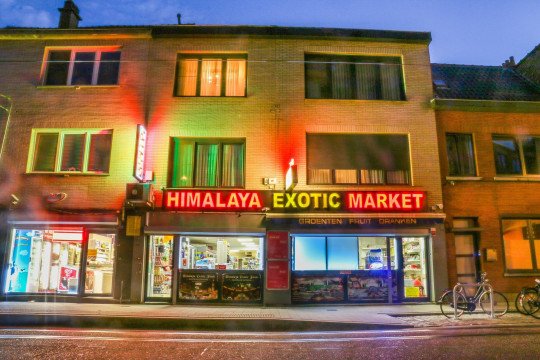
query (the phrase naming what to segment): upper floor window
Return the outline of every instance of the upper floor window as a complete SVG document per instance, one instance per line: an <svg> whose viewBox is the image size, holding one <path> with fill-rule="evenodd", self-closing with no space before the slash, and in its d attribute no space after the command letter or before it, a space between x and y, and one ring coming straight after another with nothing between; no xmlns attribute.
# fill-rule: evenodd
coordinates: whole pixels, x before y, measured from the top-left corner
<svg viewBox="0 0 540 360"><path fill-rule="evenodd" d="M178 56L177 64L175 92L175 96L192 97L242 97L246 95L246 56L235 54L218 55L214 54L182 54Z"/></svg>
<svg viewBox="0 0 540 360"><path fill-rule="evenodd" d="M540 175L540 136L522 136L500 135L493 135L492 138L495 159L496 173L500 175Z"/></svg>
<svg viewBox="0 0 540 360"><path fill-rule="evenodd" d="M446 133L446 140L448 164L448 175L453 176L476 176L476 168L474 152L473 139L471 134Z"/></svg>
<svg viewBox="0 0 540 360"><path fill-rule="evenodd" d="M61 173L65 172L74 173L109 173L109 168L112 139L112 130L46 129L39 129L33 130L27 168L27 172Z"/></svg>
<svg viewBox="0 0 540 360"><path fill-rule="evenodd" d="M206 138L202 139L184 138L172 138L171 175L170 182L172 187L227 187L240 188L244 187L245 163L245 139L222 139Z"/></svg>
<svg viewBox="0 0 540 360"><path fill-rule="evenodd" d="M43 81L43 85L65 85L69 86L86 85L114 85L118 84L118 78L121 52L117 49L97 50L84 49L70 49L48 50L46 56L45 71Z"/></svg>
<svg viewBox="0 0 540 360"><path fill-rule="evenodd" d="M305 98L320 99L351 99L374 100L405 100L405 95L401 59L397 57L362 56L327 55L305 54Z"/></svg>
<svg viewBox="0 0 540 360"><path fill-rule="evenodd" d="M409 144L407 135L367 134L307 134L307 162L308 170L307 183L311 185L318 184L411 184L410 173Z"/></svg>

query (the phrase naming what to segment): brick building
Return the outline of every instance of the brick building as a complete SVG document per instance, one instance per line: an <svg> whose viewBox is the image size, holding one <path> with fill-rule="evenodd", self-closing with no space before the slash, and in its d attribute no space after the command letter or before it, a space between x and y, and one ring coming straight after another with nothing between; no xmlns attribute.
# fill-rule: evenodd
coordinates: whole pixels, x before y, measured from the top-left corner
<svg viewBox="0 0 540 360"><path fill-rule="evenodd" d="M540 247L538 249L540 188L540 155L540 91L538 85L526 78L511 61L504 66L474 66L439 64L432 64L435 97L432 103L436 111L444 202L449 275L449 283L475 281L481 271L486 271L496 290L507 293L516 293L524 286L533 284L540 265Z"/></svg>
<svg viewBox="0 0 540 360"><path fill-rule="evenodd" d="M0 29L1 93L10 96L13 104L2 157L2 203L6 206L2 231L2 292L6 298L42 296L109 297L136 302L245 302L265 304L430 301L447 285L446 249L435 113L430 104L432 85L428 47L431 34L421 32L246 26L212 26L78 27L78 10L67 0L60 29Z"/></svg>

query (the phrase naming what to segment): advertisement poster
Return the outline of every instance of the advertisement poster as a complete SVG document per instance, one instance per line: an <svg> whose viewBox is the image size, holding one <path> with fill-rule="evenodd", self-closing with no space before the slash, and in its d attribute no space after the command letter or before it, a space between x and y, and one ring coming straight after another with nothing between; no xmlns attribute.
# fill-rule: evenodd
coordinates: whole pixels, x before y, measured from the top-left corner
<svg viewBox="0 0 540 360"><path fill-rule="evenodd" d="M77 274L77 270L67 267L62 266L60 269L60 278L58 287L58 291L63 291L73 293L77 292L78 283Z"/></svg>
<svg viewBox="0 0 540 360"><path fill-rule="evenodd" d="M261 290L262 280L261 274L229 274L223 273L222 294L222 301L248 301L250 302L262 300L262 294Z"/></svg>
<svg viewBox="0 0 540 360"><path fill-rule="evenodd" d="M388 289L386 276L373 276L365 277L355 274L348 276L348 299L351 301L373 301L375 300L388 301Z"/></svg>
<svg viewBox="0 0 540 360"><path fill-rule="evenodd" d="M218 276L216 272L200 273L187 273L183 271L179 275L180 285L179 283L178 297L182 300L199 300L210 301L218 299Z"/></svg>
<svg viewBox="0 0 540 360"><path fill-rule="evenodd" d="M30 253L32 241L31 239L32 231L26 230L17 230L15 234L13 252L8 270L8 281L7 292L26 292L28 277L28 270L30 263Z"/></svg>
<svg viewBox="0 0 540 360"><path fill-rule="evenodd" d="M270 260L267 262L266 277L266 288L269 290L289 290L289 260Z"/></svg>
<svg viewBox="0 0 540 360"><path fill-rule="evenodd" d="M267 234L267 259L288 259L289 251L289 233L284 231L268 231Z"/></svg>
<svg viewBox="0 0 540 360"><path fill-rule="evenodd" d="M302 303L323 303L342 302L345 298L345 281L344 277L335 276L331 277L317 276L300 276L293 278L292 291L292 298L293 302Z"/></svg>

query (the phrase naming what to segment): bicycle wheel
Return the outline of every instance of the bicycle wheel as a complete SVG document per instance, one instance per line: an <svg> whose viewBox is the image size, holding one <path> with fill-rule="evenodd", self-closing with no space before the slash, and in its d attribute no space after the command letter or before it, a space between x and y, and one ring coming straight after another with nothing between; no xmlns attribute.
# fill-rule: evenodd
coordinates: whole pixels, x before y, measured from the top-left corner
<svg viewBox="0 0 540 360"><path fill-rule="evenodd" d="M442 314L448 318L454 318L454 297L452 291L448 291L443 294L440 302L440 306ZM467 301L462 294L458 293L457 296L457 315L458 317L462 315L464 311L467 307Z"/></svg>
<svg viewBox="0 0 540 360"><path fill-rule="evenodd" d="M524 297L527 290L532 289L534 290L534 288L532 288L524 287L516 297L515 302L515 307L517 311L525 315L528 315L527 311L524 309L523 304Z"/></svg>
<svg viewBox="0 0 540 360"><path fill-rule="evenodd" d="M508 302L505 296L501 293L493 291L493 310L494 316L499 317L503 316L507 312L509 307ZM482 309L486 314L491 315L491 308L490 293L486 291L481 296L479 301Z"/></svg>
<svg viewBox="0 0 540 360"><path fill-rule="evenodd" d="M534 314L532 313L537 313L539 308L538 303L538 296L537 292L535 288L527 288L522 291L518 296L520 298L523 311L524 314L529 315Z"/></svg>

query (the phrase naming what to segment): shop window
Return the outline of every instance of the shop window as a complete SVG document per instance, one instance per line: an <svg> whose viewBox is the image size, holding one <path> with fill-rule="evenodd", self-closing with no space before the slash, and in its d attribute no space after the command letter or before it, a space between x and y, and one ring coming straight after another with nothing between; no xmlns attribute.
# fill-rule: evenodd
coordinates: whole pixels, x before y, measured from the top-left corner
<svg viewBox="0 0 540 360"><path fill-rule="evenodd" d="M262 261L263 243L262 238L242 237L208 237L186 236L181 238L180 263L180 268L185 269L227 270L262 270Z"/></svg>
<svg viewBox="0 0 540 360"><path fill-rule="evenodd" d="M520 136L498 135L493 135L492 139L495 159L496 171L498 175L540 175L540 137L536 136Z"/></svg>
<svg viewBox="0 0 540 360"><path fill-rule="evenodd" d="M115 252L115 234L104 234L90 233L88 239L87 261L85 283L85 294L112 294L113 278L113 272Z"/></svg>
<svg viewBox="0 0 540 360"><path fill-rule="evenodd" d="M12 234L10 254L5 293L42 293L65 294L77 294L81 267L81 258L83 234L81 230L38 230L14 229Z"/></svg>
<svg viewBox="0 0 540 360"><path fill-rule="evenodd" d="M536 219L504 219L502 222L502 227L504 247L505 264L507 272L527 272L540 273L540 220Z"/></svg>
<svg viewBox="0 0 540 360"><path fill-rule="evenodd" d="M182 54L178 56L177 65L175 95L183 97L243 97L246 93L246 67L247 61L245 55L216 55L208 54L202 55Z"/></svg>
<svg viewBox="0 0 540 360"><path fill-rule="evenodd" d="M173 251L174 237L171 235L154 235L149 237L148 252L147 290L146 295L149 298L169 298L172 294Z"/></svg>
<svg viewBox="0 0 540 360"><path fill-rule="evenodd" d="M245 166L245 140L241 139L204 139L172 138L172 169L170 182L172 187L217 187L240 188L244 188Z"/></svg>
<svg viewBox="0 0 540 360"><path fill-rule="evenodd" d="M309 185L344 184L410 184L410 166L409 143L407 135L365 134L307 134L307 179Z"/></svg>
<svg viewBox="0 0 540 360"><path fill-rule="evenodd" d="M112 141L112 130L74 130L40 129L38 130L33 130L27 168L27 172L60 173L109 173L110 156Z"/></svg>
<svg viewBox="0 0 540 360"><path fill-rule="evenodd" d="M294 238L294 270L327 270L326 255L326 237L306 237L298 236Z"/></svg>
<svg viewBox="0 0 540 360"><path fill-rule="evenodd" d="M53 50L48 49L46 54L45 75L44 73L43 84L49 86L111 85L118 85L118 78L121 52L116 49L91 50L81 49L75 49Z"/></svg>
<svg viewBox="0 0 540 360"><path fill-rule="evenodd" d="M401 58L395 57L357 56L305 54L305 97L311 99L349 99L372 100L405 100L405 96Z"/></svg>
<svg viewBox="0 0 540 360"><path fill-rule="evenodd" d="M476 176L476 168L474 154L474 149L472 135L470 134L447 133L446 136L447 153L448 163L448 176Z"/></svg>

